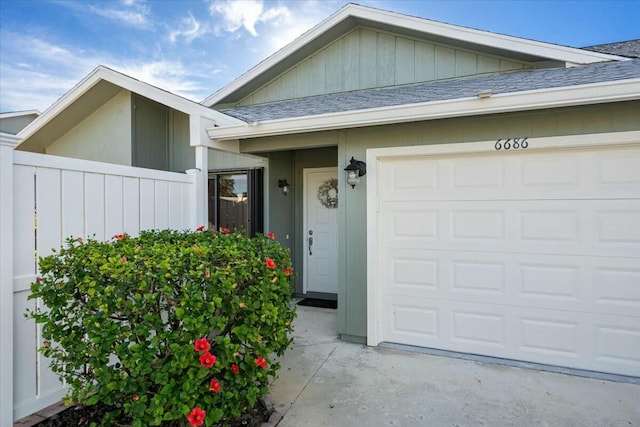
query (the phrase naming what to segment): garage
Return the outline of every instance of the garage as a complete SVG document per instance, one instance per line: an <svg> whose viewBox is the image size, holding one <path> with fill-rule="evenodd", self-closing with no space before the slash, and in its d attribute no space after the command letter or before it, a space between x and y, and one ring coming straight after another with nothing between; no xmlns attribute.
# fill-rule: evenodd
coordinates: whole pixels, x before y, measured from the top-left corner
<svg viewBox="0 0 640 427"><path fill-rule="evenodd" d="M514 140L368 150L367 214L368 226L368 344L388 342L625 375L640 376L640 139L637 132L614 134L540 138L518 139L514 149Z"/></svg>

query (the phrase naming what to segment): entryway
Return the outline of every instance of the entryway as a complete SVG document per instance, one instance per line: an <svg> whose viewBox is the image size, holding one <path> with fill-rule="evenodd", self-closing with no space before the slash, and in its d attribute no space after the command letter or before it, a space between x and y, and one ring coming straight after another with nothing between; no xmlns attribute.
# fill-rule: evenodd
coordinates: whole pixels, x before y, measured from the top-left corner
<svg viewBox="0 0 640 427"><path fill-rule="evenodd" d="M304 250L303 260L304 276L303 292L307 294L311 292L320 296L330 297L338 293L337 282L337 254L338 250L337 217L338 198L337 167L325 167L323 168L304 168L303 173L303 241L301 246Z"/></svg>

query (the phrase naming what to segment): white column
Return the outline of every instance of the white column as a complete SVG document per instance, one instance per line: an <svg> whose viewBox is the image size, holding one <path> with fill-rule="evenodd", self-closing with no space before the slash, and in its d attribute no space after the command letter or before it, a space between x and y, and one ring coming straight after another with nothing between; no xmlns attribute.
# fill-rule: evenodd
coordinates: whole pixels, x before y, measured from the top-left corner
<svg viewBox="0 0 640 427"><path fill-rule="evenodd" d="M196 222L198 225L203 225L206 227L208 223L208 148L203 146L195 146L196 156L196 169L199 170L196 177L195 189L196 201L195 199L196 213Z"/></svg>
<svg viewBox="0 0 640 427"><path fill-rule="evenodd" d="M9 426L13 424L13 313L13 143L0 140L0 426Z"/></svg>
<svg viewBox="0 0 640 427"><path fill-rule="evenodd" d="M208 222L208 148L203 143L203 139L208 141L208 137L203 126L201 117L197 115L190 115L190 145L195 148L195 165L196 171L194 172L195 186L195 227L202 225L206 227Z"/></svg>

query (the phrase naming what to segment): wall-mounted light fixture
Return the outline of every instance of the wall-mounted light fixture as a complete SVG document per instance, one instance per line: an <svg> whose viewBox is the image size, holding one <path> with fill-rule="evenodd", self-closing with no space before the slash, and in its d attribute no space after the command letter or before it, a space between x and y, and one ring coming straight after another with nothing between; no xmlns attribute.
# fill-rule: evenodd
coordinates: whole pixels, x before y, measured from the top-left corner
<svg viewBox="0 0 640 427"><path fill-rule="evenodd" d="M290 189L290 185L287 181L286 179L281 179L279 180L278 181L278 186L281 190L282 194L286 196L288 193Z"/></svg>
<svg viewBox="0 0 640 427"><path fill-rule="evenodd" d="M366 163L362 161L356 160L352 157L349 164L344 170L347 172L347 177L346 175L347 183L354 188L360 182L360 178L366 174Z"/></svg>

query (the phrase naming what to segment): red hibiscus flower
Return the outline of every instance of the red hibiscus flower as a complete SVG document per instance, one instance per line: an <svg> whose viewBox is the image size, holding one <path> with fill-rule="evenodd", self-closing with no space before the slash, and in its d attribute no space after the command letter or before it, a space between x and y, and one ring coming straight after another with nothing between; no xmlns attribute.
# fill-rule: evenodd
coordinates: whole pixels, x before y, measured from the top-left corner
<svg viewBox="0 0 640 427"><path fill-rule="evenodd" d="M139 396L135 394L133 395L132 396L132 401L137 401L139 400Z"/></svg>
<svg viewBox="0 0 640 427"><path fill-rule="evenodd" d="M271 239L274 240L275 240L276 236L275 233L271 232L269 232L267 236Z"/></svg>
<svg viewBox="0 0 640 427"><path fill-rule="evenodd" d="M224 234L229 234L230 232L231 231L227 228L221 227L220 230L221 233Z"/></svg>
<svg viewBox="0 0 640 427"><path fill-rule="evenodd" d="M212 379L210 383L210 390L216 393L217 393L220 391L221 387L220 383L216 379Z"/></svg>
<svg viewBox="0 0 640 427"><path fill-rule="evenodd" d="M293 272L294 271L290 268L285 268L284 272L286 276L290 276Z"/></svg>
<svg viewBox="0 0 640 427"><path fill-rule="evenodd" d="M240 370L238 365L237 364L233 364L232 363L231 368L232 373L237 374L238 374Z"/></svg>
<svg viewBox="0 0 640 427"><path fill-rule="evenodd" d="M276 265L274 261L270 258L266 258L266 264L267 268L271 269L275 269L276 267Z"/></svg>
<svg viewBox="0 0 640 427"><path fill-rule="evenodd" d="M210 270L208 269L206 269L204 273L205 277L208 278L210 277Z"/></svg>
<svg viewBox="0 0 640 427"><path fill-rule="evenodd" d="M43 277L38 276L37 278L36 276L35 282L39 284L40 283L41 283L43 279L41 278Z"/></svg>
<svg viewBox="0 0 640 427"><path fill-rule="evenodd" d="M263 356L259 356L255 359L255 363L257 367L258 366L264 369L267 367L267 363Z"/></svg>
<svg viewBox="0 0 640 427"><path fill-rule="evenodd" d="M204 231L204 225L202 225L198 227L197 226L196 231L200 232Z"/></svg>
<svg viewBox="0 0 640 427"><path fill-rule="evenodd" d="M189 421L190 426L195 427L203 425L205 417L206 417L206 412L200 408L198 407L194 407L187 417L188 423Z"/></svg>
<svg viewBox="0 0 640 427"><path fill-rule="evenodd" d="M201 353L206 352L210 349L210 345L207 339L206 338L202 338L195 341L194 348L197 351Z"/></svg>
<svg viewBox="0 0 640 427"><path fill-rule="evenodd" d="M206 368L212 368L215 363L217 359L216 356L213 355L207 351L201 355L199 359L202 366Z"/></svg>
<svg viewBox="0 0 640 427"><path fill-rule="evenodd" d="M117 240L121 240L125 238L127 236L124 234L117 234L112 237L112 238Z"/></svg>

